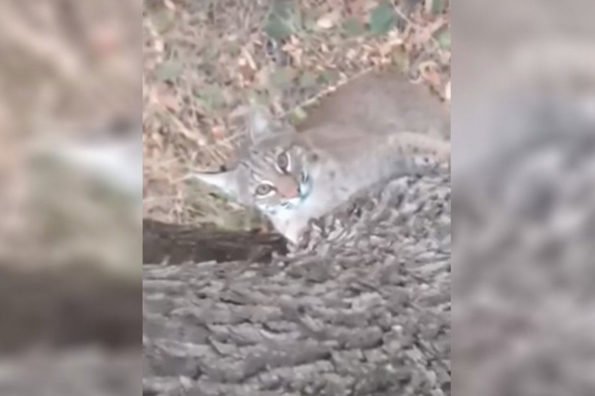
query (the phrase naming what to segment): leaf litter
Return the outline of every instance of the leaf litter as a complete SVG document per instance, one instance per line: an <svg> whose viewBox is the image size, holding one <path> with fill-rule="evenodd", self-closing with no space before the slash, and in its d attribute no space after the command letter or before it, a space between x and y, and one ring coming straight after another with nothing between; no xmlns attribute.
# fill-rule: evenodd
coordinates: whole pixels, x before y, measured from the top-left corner
<svg viewBox="0 0 595 396"><path fill-rule="evenodd" d="M408 73L412 80L423 80L441 99L450 100L450 69L449 0L279 0L269 1L259 0L201 1L200 6L189 0L145 0L144 24L144 72L143 81L145 162L144 216L166 221L187 224L210 223L222 228L266 229L268 225L252 211L243 211L203 187L188 181L188 173L193 169L214 170L234 163L236 148L242 141L244 126L241 117L233 117L237 109L254 100L266 105L274 115L297 124L307 118L308 108L337 87L372 69L384 67L396 67Z"/></svg>

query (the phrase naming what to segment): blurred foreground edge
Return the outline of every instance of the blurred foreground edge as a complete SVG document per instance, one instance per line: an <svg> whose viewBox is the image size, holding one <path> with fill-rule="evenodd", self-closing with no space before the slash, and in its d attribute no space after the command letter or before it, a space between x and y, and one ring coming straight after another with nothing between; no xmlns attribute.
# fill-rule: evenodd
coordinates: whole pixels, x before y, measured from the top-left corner
<svg viewBox="0 0 595 396"><path fill-rule="evenodd" d="M594 265L595 247L595 26L587 16L595 13L595 3L585 1L563 2L523 1L460 1L454 9L454 53L453 148L453 241L456 260L453 275L453 393L462 396L547 396L595 395L595 286ZM476 11L489 9L490 18L482 18Z"/></svg>

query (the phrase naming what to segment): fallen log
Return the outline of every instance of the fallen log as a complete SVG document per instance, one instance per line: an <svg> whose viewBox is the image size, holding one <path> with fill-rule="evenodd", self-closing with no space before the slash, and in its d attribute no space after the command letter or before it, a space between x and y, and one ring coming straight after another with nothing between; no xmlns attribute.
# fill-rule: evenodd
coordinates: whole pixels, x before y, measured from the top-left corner
<svg viewBox="0 0 595 396"><path fill-rule="evenodd" d="M242 259L259 261L260 260L269 260L274 252L283 253L287 252L286 243L280 235L272 234L266 234L244 231L229 231L202 229L185 225L165 223L150 219L143 219L143 263L157 263L180 264L187 261L201 262L206 261L230 261Z"/></svg>

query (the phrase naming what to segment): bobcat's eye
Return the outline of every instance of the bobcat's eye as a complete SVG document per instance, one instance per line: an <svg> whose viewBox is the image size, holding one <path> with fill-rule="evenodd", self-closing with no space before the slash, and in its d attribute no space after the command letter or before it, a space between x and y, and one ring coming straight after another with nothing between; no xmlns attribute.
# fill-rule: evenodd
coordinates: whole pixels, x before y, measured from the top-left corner
<svg viewBox="0 0 595 396"><path fill-rule="evenodd" d="M270 194L274 189L274 188L272 185L268 184L261 184L256 188L255 193L256 195L263 196Z"/></svg>
<svg viewBox="0 0 595 396"><path fill-rule="evenodd" d="M279 169L280 170L285 173L289 171L290 164L290 160L289 156L287 152L281 152L277 157L277 165Z"/></svg>

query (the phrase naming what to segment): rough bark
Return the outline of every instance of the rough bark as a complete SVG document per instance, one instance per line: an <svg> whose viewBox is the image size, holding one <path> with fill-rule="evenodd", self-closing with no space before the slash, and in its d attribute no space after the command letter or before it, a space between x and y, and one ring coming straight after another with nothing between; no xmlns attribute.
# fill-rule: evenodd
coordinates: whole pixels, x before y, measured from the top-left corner
<svg viewBox="0 0 595 396"><path fill-rule="evenodd" d="M450 395L449 333L450 329L450 182L448 174L419 178L400 178L381 185L346 204L335 213L313 224L302 245L286 254L273 254L271 259L190 263L174 266L144 265L144 374L143 387L145 395L417 395Z"/></svg>

